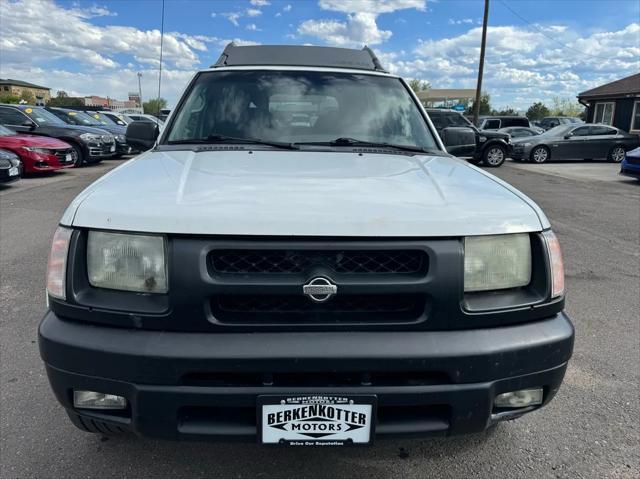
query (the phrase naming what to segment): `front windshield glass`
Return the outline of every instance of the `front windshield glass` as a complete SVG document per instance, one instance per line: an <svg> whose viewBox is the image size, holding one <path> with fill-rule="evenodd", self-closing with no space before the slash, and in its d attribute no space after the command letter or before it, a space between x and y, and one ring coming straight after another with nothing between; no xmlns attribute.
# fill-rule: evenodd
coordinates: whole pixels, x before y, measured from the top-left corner
<svg viewBox="0 0 640 479"><path fill-rule="evenodd" d="M54 115L43 108L27 108L22 110L29 117L40 125L66 125L66 123Z"/></svg>
<svg viewBox="0 0 640 479"><path fill-rule="evenodd" d="M277 142L300 143L328 143L342 137L377 143L385 143L430 149L438 147L416 105L399 79L372 75L330 72L270 71L227 71L201 74L178 112L166 140L172 142L205 140L211 136L221 135L239 138L251 138Z"/></svg>
<svg viewBox="0 0 640 479"><path fill-rule="evenodd" d="M0 136L11 136L16 135L16 132L8 128L1 125L0 126Z"/></svg>
<svg viewBox="0 0 640 479"><path fill-rule="evenodd" d="M95 124L108 125L115 125L116 123L114 122L105 115L103 115L99 113L92 113L91 116L95 121Z"/></svg>
<svg viewBox="0 0 640 479"><path fill-rule="evenodd" d="M71 113L75 113L75 117L79 123L85 126L96 126L104 124L102 123L101 123L88 114L83 112L73 112Z"/></svg>

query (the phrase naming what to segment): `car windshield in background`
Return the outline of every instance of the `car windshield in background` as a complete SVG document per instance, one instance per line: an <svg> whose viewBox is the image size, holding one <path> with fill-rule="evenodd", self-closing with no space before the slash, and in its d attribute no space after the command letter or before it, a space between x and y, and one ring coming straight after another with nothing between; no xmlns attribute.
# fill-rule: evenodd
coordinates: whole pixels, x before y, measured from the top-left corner
<svg viewBox="0 0 640 479"><path fill-rule="evenodd" d="M65 122L43 108L27 108L22 110L25 114L35 121L40 125L67 125Z"/></svg>
<svg viewBox="0 0 640 479"><path fill-rule="evenodd" d="M562 136L564 135L571 130L577 126L573 125L560 125L555 127L554 127L546 131L540 135L538 136L546 136L550 137L557 136Z"/></svg>
<svg viewBox="0 0 640 479"><path fill-rule="evenodd" d="M16 132L8 128L1 125L0 126L0 136L11 136L16 135Z"/></svg>
<svg viewBox="0 0 640 479"><path fill-rule="evenodd" d="M86 126L93 126L101 124L85 113L81 112L67 112L66 114L71 117L74 124Z"/></svg>
<svg viewBox="0 0 640 479"><path fill-rule="evenodd" d="M181 106L165 140L170 143L207 141L208 137L218 140L223 137L258 139L271 142L329 144L338 139L354 139L365 142L407 146L422 149L437 149L436 143L415 103L399 79L370 75L326 72L270 71L226 71L200 74L186 100ZM350 146L355 143L344 141L338 145Z"/></svg>

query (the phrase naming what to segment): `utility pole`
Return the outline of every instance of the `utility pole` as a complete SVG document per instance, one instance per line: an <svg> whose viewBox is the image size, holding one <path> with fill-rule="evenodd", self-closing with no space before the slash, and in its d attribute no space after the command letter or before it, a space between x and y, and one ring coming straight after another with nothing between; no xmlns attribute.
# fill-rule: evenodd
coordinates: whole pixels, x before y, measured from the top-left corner
<svg viewBox="0 0 640 479"><path fill-rule="evenodd" d="M142 74L143 73L139 72L137 74L139 86L139 107L142 108L142 99L141 80Z"/></svg>
<svg viewBox="0 0 640 479"><path fill-rule="evenodd" d="M473 122L477 125L479 121L479 115L481 96L484 65L486 42L487 29L489 10L489 0L485 0L482 35L481 46L478 75L477 83L476 96L474 104Z"/></svg>

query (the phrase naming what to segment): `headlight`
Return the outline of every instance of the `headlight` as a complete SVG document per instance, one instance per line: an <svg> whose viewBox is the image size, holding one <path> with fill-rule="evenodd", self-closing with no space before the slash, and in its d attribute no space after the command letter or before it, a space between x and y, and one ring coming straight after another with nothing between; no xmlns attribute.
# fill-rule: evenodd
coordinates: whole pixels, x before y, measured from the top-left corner
<svg viewBox="0 0 640 479"><path fill-rule="evenodd" d="M528 142L526 142L522 144L524 147L528 147L532 146L532 143Z"/></svg>
<svg viewBox="0 0 640 479"><path fill-rule="evenodd" d="M87 255L87 267L90 284L95 287L149 293L164 293L168 292L167 271L165 256L165 238L161 236L126 234L90 231L88 236Z"/></svg>
<svg viewBox="0 0 640 479"><path fill-rule="evenodd" d="M487 137L483 136L479 136L479 139L478 137L479 142L483 142L487 141Z"/></svg>
<svg viewBox="0 0 640 479"><path fill-rule="evenodd" d="M80 135L80 138L86 141L92 141L97 142L101 141L101 135L94 134L90 133L84 133Z"/></svg>
<svg viewBox="0 0 640 479"><path fill-rule="evenodd" d="M118 142L124 143L126 140L125 135L119 134L115 137Z"/></svg>
<svg viewBox="0 0 640 479"><path fill-rule="evenodd" d="M35 147L29 147L23 146L22 148L25 150L36 153L43 154L48 154L46 155L52 154L51 150L43 148Z"/></svg>
<svg viewBox="0 0 640 479"><path fill-rule="evenodd" d="M530 283L532 266L531 253L531 245L529 235L525 234L513 234L486 236L466 237L464 246L465 250L464 259L464 292L473 292L505 289L525 286Z"/></svg>

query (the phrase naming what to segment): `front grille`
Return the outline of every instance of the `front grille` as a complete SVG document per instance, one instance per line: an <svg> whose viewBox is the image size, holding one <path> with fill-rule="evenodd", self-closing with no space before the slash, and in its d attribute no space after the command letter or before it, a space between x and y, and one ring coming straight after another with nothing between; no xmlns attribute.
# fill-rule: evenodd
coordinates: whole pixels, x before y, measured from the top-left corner
<svg viewBox="0 0 640 479"><path fill-rule="evenodd" d="M425 295L409 294L395 294L393 295L351 295L337 296L323 303L317 303L302 295L223 295L213 298L211 302L213 316L220 322L237 324L246 323L256 324L269 323L334 323L408 321L416 320L424 314L426 305Z"/></svg>
<svg viewBox="0 0 640 479"><path fill-rule="evenodd" d="M62 149L58 150L54 150L55 155L58 159L61 164L69 164L74 162L73 154L73 150L69 149ZM68 161L67 159L67 155L70 155Z"/></svg>
<svg viewBox="0 0 640 479"><path fill-rule="evenodd" d="M335 272L343 274L414 274L427 272L428 255L423 251L417 250L262 250L215 250L210 253L210 262L214 272L222 274L299 274L307 272L316 267L323 267Z"/></svg>

